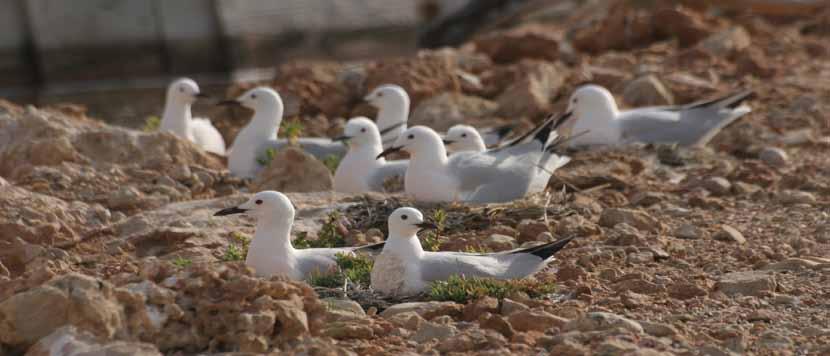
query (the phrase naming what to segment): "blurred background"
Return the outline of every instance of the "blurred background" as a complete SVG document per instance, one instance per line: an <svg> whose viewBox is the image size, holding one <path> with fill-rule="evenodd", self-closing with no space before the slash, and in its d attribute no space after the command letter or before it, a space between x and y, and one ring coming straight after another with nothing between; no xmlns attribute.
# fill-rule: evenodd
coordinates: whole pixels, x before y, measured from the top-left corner
<svg viewBox="0 0 830 356"><path fill-rule="evenodd" d="M558 23L573 33L599 17L615 0L199 0L0 0L0 97L22 104L46 105L67 102L85 106L89 114L115 124L138 128L148 115L158 115L162 110L165 85L173 78L187 76L198 80L204 92L224 97L232 83L281 81L274 68L292 61L337 61L343 63L415 55L418 49L462 45L473 36L535 17L549 23ZM699 9L715 4L720 9L752 7L750 14L783 16L812 14L825 0L625 0L629 5L645 8L678 4ZM626 14L631 30L636 34L641 16ZM556 59L568 61L568 47L554 49ZM589 42L581 50L593 48Z"/></svg>
<svg viewBox="0 0 830 356"><path fill-rule="evenodd" d="M48 104L69 101L87 106L90 114L121 124L131 124L134 118L160 112L163 98L163 89L171 78L182 76L194 77L207 91L219 91L230 82L269 79L273 75L268 69L290 59L335 59L340 61L407 55L415 52L418 30L440 17L462 8L469 0L242 0L79 0L67 1L45 0L0 0L0 96L19 103Z"/></svg>

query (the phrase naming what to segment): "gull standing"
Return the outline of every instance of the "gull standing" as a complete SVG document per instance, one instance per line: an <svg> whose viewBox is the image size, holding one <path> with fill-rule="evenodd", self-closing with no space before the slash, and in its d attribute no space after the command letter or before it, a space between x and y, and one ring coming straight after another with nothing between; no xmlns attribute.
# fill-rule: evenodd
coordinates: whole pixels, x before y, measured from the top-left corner
<svg viewBox="0 0 830 356"><path fill-rule="evenodd" d="M187 78L182 78L172 82L167 89L165 107L160 126L160 131L167 131L193 142L206 151L225 156L226 150L225 140L209 120L202 118L193 118L191 112L191 106L197 99L208 97L200 91L196 82Z"/></svg>
<svg viewBox="0 0 830 356"><path fill-rule="evenodd" d="M675 143L686 146L702 146L709 142L720 130L751 111L750 107L740 104L752 95L752 91L746 90L708 101L702 101L686 105L647 107L620 111L611 93L603 87L596 85L585 85L575 91L569 100L569 109L575 116L573 131L586 133L571 140L571 146L614 145L623 145L637 142L644 143Z"/></svg>
<svg viewBox="0 0 830 356"><path fill-rule="evenodd" d="M390 215L388 221L389 235L381 253L376 257L371 274L371 285L373 289L387 295L402 296L413 295L425 291L431 282L442 281L456 275L501 279L519 279L533 275L554 260L554 255L571 241L571 237L533 247L500 252L483 254L452 252L434 252L424 251L417 236L420 230L435 226L425 221L421 212L414 208L404 207L396 210Z"/></svg>
<svg viewBox="0 0 830 356"><path fill-rule="evenodd" d="M395 176L404 176L408 164L407 160L387 161L383 158L376 159L377 155L383 151L380 133L376 125L370 119L363 117L357 117L349 120L344 129L344 135L334 139L348 142L349 150L339 164L334 176L334 191L348 193L365 193L371 191L383 191L383 184L386 179Z"/></svg>
<svg viewBox="0 0 830 356"><path fill-rule="evenodd" d="M545 188L552 173L570 161L569 157L555 155L552 150L560 141L555 129L571 115L564 115L559 118L551 117L533 130L503 146L483 152L459 152L448 157L441 138L434 130L423 126L415 126L405 131L390 148L383 151L377 158L383 157L393 152L403 150L411 154L404 181L406 193L418 201L429 202L444 202L459 201L481 203L506 202L522 198L527 194L541 191ZM552 145L546 144L553 139Z"/></svg>
<svg viewBox="0 0 830 356"><path fill-rule="evenodd" d="M410 98L406 90L397 85L391 84L384 84L374 89L367 95L364 98L368 103L378 109L376 123L380 131L384 148L388 148L407 128L410 106ZM487 145L495 145L502 141L506 136L512 130L512 126L507 125L491 129L481 131L480 134Z"/></svg>
<svg viewBox="0 0 830 356"><path fill-rule="evenodd" d="M274 191L263 191L256 194L246 202L236 207L227 208L216 212L213 216L221 216L244 213L251 215L257 219L255 235L249 246L245 264L254 269L257 276L266 277L279 274L285 275L295 280L303 280L317 273L326 273L337 267L336 258L337 253L352 254L358 251L369 251L381 249L384 243L372 244L359 247L337 248L321 248L295 249L291 242L291 231L295 214L295 210L291 202L284 194Z"/></svg>
<svg viewBox="0 0 830 356"><path fill-rule="evenodd" d="M243 128L236 137L229 153L228 164L232 174L246 178L253 178L262 168L257 161L269 148L278 149L289 145L288 140L277 140L277 133L283 117L284 105L280 95L273 89L266 87L257 87L246 92L234 100L225 100L219 105L228 105L243 106L254 110L255 112L248 125ZM323 159L333 155L339 157L345 154L346 148L342 143L325 138L300 138L298 141L299 147L319 159Z"/></svg>

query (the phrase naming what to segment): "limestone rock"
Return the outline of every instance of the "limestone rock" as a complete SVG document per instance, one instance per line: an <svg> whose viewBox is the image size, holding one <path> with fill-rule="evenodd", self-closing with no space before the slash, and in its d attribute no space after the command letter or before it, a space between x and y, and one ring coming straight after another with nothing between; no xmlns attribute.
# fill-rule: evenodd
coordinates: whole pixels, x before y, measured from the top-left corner
<svg viewBox="0 0 830 356"><path fill-rule="evenodd" d="M648 75L636 79L627 84L623 91L623 100L630 105L634 107L649 106L670 105L674 105L674 98L672 94L655 75Z"/></svg>
<svg viewBox="0 0 830 356"><path fill-rule="evenodd" d="M734 272L723 275L717 283L715 288L720 291L728 295L763 296L775 292L777 285L775 278L767 272L759 271L745 271L743 272Z"/></svg>
<svg viewBox="0 0 830 356"><path fill-rule="evenodd" d="M284 192L305 192L328 191L333 188L333 179L331 171L320 161L298 148L288 147L278 151L271 162L257 176L250 186L252 191L274 190Z"/></svg>

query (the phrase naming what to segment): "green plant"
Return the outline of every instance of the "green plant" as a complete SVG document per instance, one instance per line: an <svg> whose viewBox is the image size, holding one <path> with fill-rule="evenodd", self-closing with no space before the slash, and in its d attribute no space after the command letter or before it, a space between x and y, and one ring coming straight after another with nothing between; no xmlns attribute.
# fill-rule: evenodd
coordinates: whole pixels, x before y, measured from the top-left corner
<svg viewBox="0 0 830 356"><path fill-rule="evenodd" d="M464 252L469 253L482 254L492 252L486 247L482 245L468 245L464 248Z"/></svg>
<svg viewBox="0 0 830 356"><path fill-rule="evenodd" d="M320 287L331 288L338 288L343 287L347 279L352 284L365 288L369 286L371 271L373 267L373 261L370 257L362 255L354 255L339 253L335 256L336 262L338 267L336 271L320 272L313 272L308 281L311 285Z"/></svg>
<svg viewBox="0 0 830 356"><path fill-rule="evenodd" d="M148 116L145 120L144 124L142 128L142 131L146 132L150 132L157 131L161 125L161 121L160 117L156 116Z"/></svg>
<svg viewBox="0 0 830 356"><path fill-rule="evenodd" d="M275 157L277 153L277 149L275 148L269 148L263 153L264 154L256 159L256 160L259 165L264 167L268 165Z"/></svg>
<svg viewBox="0 0 830 356"><path fill-rule="evenodd" d="M439 208L433 211L432 216L432 220L436 227L435 231L427 231L420 235L421 243L424 249L428 251L438 251L441 243L438 237L444 231L447 215L447 214L444 210Z"/></svg>
<svg viewBox="0 0 830 356"><path fill-rule="evenodd" d="M338 253L336 256L336 260L342 274L346 278L351 282L365 287L369 286L371 277L370 277L374 262L370 257L363 255L353 255Z"/></svg>
<svg viewBox="0 0 830 356"><path fill-rule="evenodd" d="M192 260L178 256L172 261L173 265L178 266L176 267L184 268L189 266L192 265Z"/></svg>
<svg viewBox="0 0 830 356"><path fill-rule="evenodd" d="M462 276L452 276L446 280L433 282L430 286L429 293L430 299L437 301L454 301L458 303L463 303L483 297L488 296L500 299L504 298L515 292L523 292L532 298L538 298L552 293L556 290L553 284L529 279L513 280L500 280L488 278L480 278L476 277L466 278Z"/></svg>
<svg viewBox="0 0 830 356"><path fill-rule="evenodd" d="M292 145L296 144L299 137L301 137L304 131L304 126L299 120L295 119L294 120L288 121L282 124L281 129L281 136L287 138Z"/></svg>
<svg viewBox="0 0 830 356"><path fill-rule="evenodd" d="M333 173L335 173L340 163L341 159L340 157L333 155L329 155L322 160L323 164Z"/></svg>
<svg viewBox="0 0 830 356"><path fill-rule="evenodd" d="M244 260L247 254L251 240L250 237L240 232L235 231L231 233L231 238L236 242L232 242L226 249L224 254L222 258L223 261L240 261Z"/></svg>
<svg viewBox="0 0 830 356"><path fill-rule="evenodd" d="M314 247L319 248L328 247L328 248L345 246L345 238L339 232L337 226L338 222L341 218L339 211L332 211L327 217L325 222L324 222L318 235L317 243Z"/></svg>

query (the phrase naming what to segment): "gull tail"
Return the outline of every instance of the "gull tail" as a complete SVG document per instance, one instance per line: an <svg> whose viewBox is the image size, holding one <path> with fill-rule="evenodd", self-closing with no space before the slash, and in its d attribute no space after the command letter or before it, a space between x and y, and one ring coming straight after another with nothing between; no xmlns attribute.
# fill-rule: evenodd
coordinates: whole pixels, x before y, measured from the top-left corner
<svg viewBox="0 0 830 356"><path fill-rule="evenodd" d="M517 250L511 253L515 254L522 253L531 254L546 260L551 257L559 251L563 249L566 245L574 239L574 236L570 236L556 241L524 249Z"/></svg>
<svg viewBox="0 0 830 356"><path fill-rule="evenodd" d="M734 109L747 100L754 97L755 93L750 89L744 89L737 92L713 99L700 101L676 107L681 110L688 110L700 108L712 108L717 109L730 108Z"/></svg>

